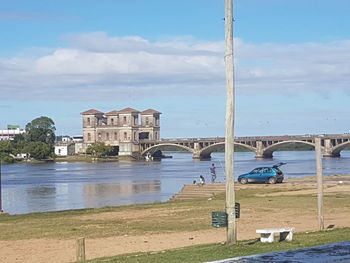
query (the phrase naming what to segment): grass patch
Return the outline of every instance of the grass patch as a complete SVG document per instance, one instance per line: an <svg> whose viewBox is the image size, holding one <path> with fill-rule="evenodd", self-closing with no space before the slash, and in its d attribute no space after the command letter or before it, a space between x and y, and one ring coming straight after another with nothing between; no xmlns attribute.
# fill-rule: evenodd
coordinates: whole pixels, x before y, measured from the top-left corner
<svg viewBox="0 0 350 263"><path fill-rule="evenodd" d="M302 248L349 240L350 232L350 228L337 229L307 233L296 233L292 242L288 242L260 243L257 239L238 242L238 244L230 246L219 244L202 245L158 252L129 254L92 260L86 262L92 262L96 263L101 262L114 262L135 263L139 262L146 263L161 263L165 262L170 263L176 263L180 262L185 263L192 263L218 260L228 258L258 254L274 251L278 251Z"/></svg>
<svg viewBox="0 0 350 263"><path fill-rule="evenodd" d="M72 210L59 212L35 213L20 215L2 215L0 218L0 240L17 240L35 238L59 238L63 239L76 238L82 236L89 238L95 238L122 235L134 235L151 234L163 232L193 231L211 228L209 215L214 207L223 207L222 200L210 202L206 200L197 200L192 202L173 202L138 205L119 207L110 207L95 209ZM105 214L116 213L118 216L105 217ZM133 217L132 214L138 214L140 217Z"/></svg>

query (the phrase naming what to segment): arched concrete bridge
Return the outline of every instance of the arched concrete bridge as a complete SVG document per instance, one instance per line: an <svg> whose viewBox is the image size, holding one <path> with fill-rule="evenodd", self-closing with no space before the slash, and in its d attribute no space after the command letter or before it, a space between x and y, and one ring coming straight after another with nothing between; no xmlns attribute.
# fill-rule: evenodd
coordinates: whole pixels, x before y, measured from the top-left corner
<svg viewBox="0 0 350 263"><path fill-rule="evenodd" d="M281 147L290 144L306 144L315 147L315 138L320 137L324 157L339 157L341 151L350 145L350 134L335 134L333 135L307 135L285 136L273 136L251 137L235 137L235 146L240 146L256 153L255 154L256 158L273 158L273 151L278 151ZM163 139L159 141L140 141L140 151L142 156L146 155L148 152L152 153L158 150L161 150L168 146L180 148L192 153L194 159L207 159L211 157L211 153L224 149L225 138L200 138L178 139Z"/></svg>

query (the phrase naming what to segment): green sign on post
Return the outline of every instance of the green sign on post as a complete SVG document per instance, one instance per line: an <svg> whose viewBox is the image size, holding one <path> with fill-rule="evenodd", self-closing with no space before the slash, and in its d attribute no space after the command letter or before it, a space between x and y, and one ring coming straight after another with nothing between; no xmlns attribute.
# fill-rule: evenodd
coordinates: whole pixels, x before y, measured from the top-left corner
<svg viewBox="0 0 350 263"><path fill-rule="evenodd" d="M227 227L228 222L227 221L227 216L226 212L221 212L215 211L217 212L212 212L212 226L215 227ZM240 218L240 203L235 203L235 212L236 218Z"/></svg>
<svg viewBox="0 0 350 263"><path fill-rule="evenodd" d="M226 227L227 225L227 216L226 212L212 212L212 226L215 227Z"/></svg>

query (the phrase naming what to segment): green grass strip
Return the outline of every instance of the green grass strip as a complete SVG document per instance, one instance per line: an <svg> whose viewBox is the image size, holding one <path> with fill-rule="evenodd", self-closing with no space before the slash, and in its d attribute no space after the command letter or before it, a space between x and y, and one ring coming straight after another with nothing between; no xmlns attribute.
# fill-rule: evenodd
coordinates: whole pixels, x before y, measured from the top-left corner
<svg viewBox="0 0 350 263"><path fill-rule="evenodd" d="M261 243L258 239L241 241L234 245L229 246L221 244L200 245L176 249L157 252L127 254L113 257L103 258L92 260L87 262L99 263L106 262L113 263L117 262L130 263L165 263L163 262L172 263L191 263L211 261L229 258L265 253L269 252L303 248L345 241L350 239L350 228L338 228L340 229L327 230L315 232L298 233L294 235L293 241L289 242L285 241L281 242L267 243Z"/></svg>

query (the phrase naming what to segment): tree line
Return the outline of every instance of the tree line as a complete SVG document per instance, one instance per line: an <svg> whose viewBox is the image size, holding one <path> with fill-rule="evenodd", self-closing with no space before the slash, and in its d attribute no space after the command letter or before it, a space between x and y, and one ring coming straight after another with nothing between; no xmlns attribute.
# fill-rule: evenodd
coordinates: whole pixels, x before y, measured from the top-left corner
<svg viewBox="0 0 350 263"><path fill-rule="evenodd" d="M48 117L41 116L41 117L35 119L28 123L25 127L25 133L16 135L13 140L7 141L0 141L0 157L1 161L6 163L10 163L14 162L17 154L25 154L30 157L36 159L40 160L47 159L54 157L55 127L53 120Z"/></svg>
<svg viewBox="0 0 350 263"><path fill-rule="evenodd" d="M34 119L25 126L25 133L16 135L13 140L6 140L0 141L0 160L4 163L14 163L18 154L25 154L29 158L33 158L37 160L53 159L55 156L54 152L55 134L55 130L56 130L54 121L48 117L41 116L41 117ZM108 146L101 142L97 142L90 145L87 149L86 153L98 158L105 157L109 155L115 155L114 149L112 146Z"/></svg>

